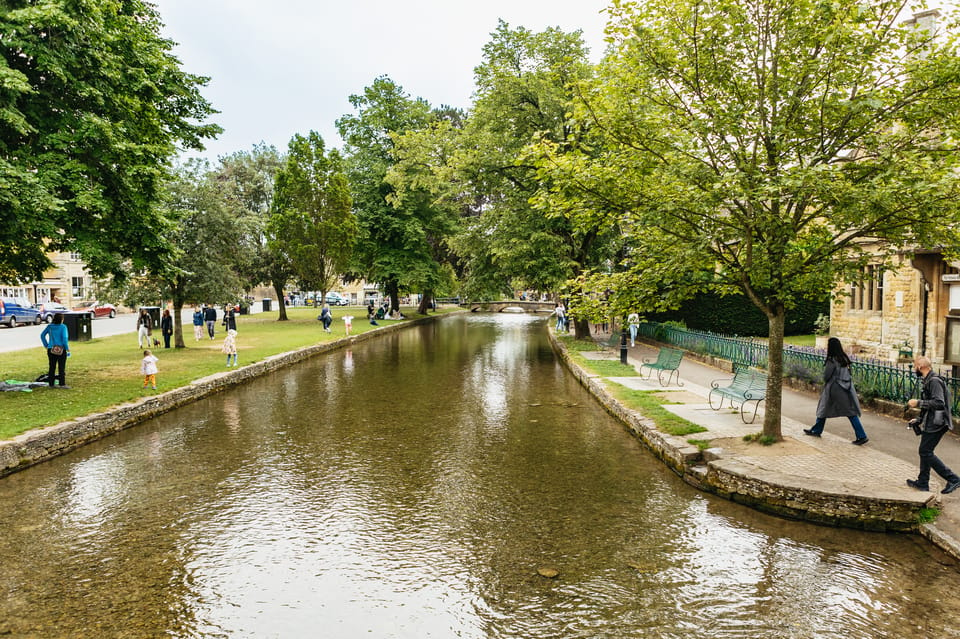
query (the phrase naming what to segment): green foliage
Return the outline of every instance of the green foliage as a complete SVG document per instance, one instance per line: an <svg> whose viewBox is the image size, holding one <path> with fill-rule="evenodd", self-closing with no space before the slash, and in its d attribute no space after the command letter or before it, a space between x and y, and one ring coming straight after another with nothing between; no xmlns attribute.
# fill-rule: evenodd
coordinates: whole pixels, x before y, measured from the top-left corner
<svg viewBox="0 0 960 639"><path fill-rule="evenodd" d="M828 335L830 330L830 318L829 313L820 313L814 323L813 327L815 335Z"/></svg>
<svg viewBox="0 0 960 639"><path fill-rule="evenodd" d="M756 442L762 445L767 446L777 443L779 439L775 437L761 433L752 433L754 434L743 435L742 440L746 442Z"/></svg>
<svg viewBox="0 0 960 639"><path fill-rule="evenodd" d="M773 354L779 352L788 313L803 299L831 291L839 279L852 279L867 262L879 258L869 250L879 245L882 260L903 246L960 246L957 199L960 189L957 117L960 87L955 35L940 37L901 22L902 1L763 0L751 4L726 0L651 0L641 3L616 0L611 7L610 50L594 77L577 91L566 144L542 144L538 165L554 179L552 190L575 226L622 227L630 249L606 270L597 269L585 290L632 290L635 311L652 312L676 308L681 300L708 289L722 295L739 291L767 317ZM780 406L768 401L763 431L770 437L780 437ZM782 378L778 354L768 363L772 379ZM865 238L882 240L868 248Z"/></svg>
<svg viewBox="0 0 960 639"><path fill-rule="evenodd" d="M923 507L918 510L917 515L917 522L920 524L932 523L941 514L941 510L937 508L933 508Z"/></svg>
<svg viewBox="0 0 960 639"><path fill-rule="evenodd" d="M354 214L347 180L339 153L335 150L326 151L322 137L312 130L307 136L296 135L290 140L285 165L278 171L271 208L273 212L268 227L269 240L268 247L273 254L286 256L301 288L320 291L324 294L333 288L341 275L347 269L357 239L358 227Z"/></svg>
<svg viewBox="0 0 960 639"><path fill-rule="evenodd" d="M768 336L769 330L769 319L742 294L721 295L711 292L702 292L681 303L677 309L665 312L649 314L647 318L651 321L661 322L674 319L683 321L686 325L693 329L731 335ZM786 334L803 334L812 332L816 323L816 318L824 314L829 314L829 301L826 295L821 295L814 299L798 299L788 315L785 330Z"/></svg>
<svg viewBox="0 0 960 639"><path fill-rule="evenodd" d="M0 173L0 281L38 280L49 265L47 250L79 250L93 275L124 274L126 265L160 267L170 251L168 224L155 204L166 176L166 165L179 146L200 149L202 140L216 135L220 128L204 122L214 111L198 91L208 79L184 73L172 53L173 43L160 37L161 22L154 5L138 0L107 2L52 0L42 3L13 0L0 8Z"/></svg>
<svg viewBox="0 0 960 639"><path fill-rule="evenodd" d="M610 383L611 391L615 398L626 406L641 413L654 421L658 429L671 435L682 436L707 431L708 429L688 421L663 408L663 404L673 403L656 392L634 390L618 384Z"/></svg>

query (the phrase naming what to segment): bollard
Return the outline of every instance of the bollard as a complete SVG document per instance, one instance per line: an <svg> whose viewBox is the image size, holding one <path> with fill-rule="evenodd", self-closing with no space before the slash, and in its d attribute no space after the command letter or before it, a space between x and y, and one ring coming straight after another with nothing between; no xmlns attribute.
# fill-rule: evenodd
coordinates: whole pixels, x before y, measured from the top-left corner
<svg viewBox="0 0 960 639"><path fill-rule="evenodd" d="M621 330L620 353L620 363L626 365L627 363L627 332L625 326Z"/></svg>

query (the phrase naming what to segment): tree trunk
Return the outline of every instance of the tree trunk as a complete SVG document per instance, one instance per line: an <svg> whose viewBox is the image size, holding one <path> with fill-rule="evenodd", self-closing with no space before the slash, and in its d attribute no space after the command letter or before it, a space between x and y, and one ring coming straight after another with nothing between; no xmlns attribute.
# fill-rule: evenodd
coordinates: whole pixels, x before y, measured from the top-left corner
<svg viewBox="0 0 960 639"><path fill-rule="evenodd" d="M423 292L419 305L417 312L418 314L423 315L428 314L430 306L430 301L433 296L433 291L429 290Z"/></svg>
<svg viewBox="0 0 960 639"><path fill-rule="evenodd" d="M184 305L184 300L178 297L174 297L173 302L174 337L174 348L185 348L182 331L182 309Z"/></svg>
<svg viewBox="0 0 960 639"><path fill-rule="evenodd" d="M777 441L782 441L781 422L783 367L783 342L785 326L785 309L781 303L772 308L772 314L768 315L769 332L768 349L768 375L765 404L765 415L763 425L763 435Z"/></svg>
<svg viewBox="0 0 960 639"><path fill-rule="evenodd" d="M283 283L276 281L273 282L273 287L278 299L278 308L279 314L278 321L287 321L288 319L286 311L286 306L284 300Z"/></svg>
<svg viewBox="0 0 960 639"><path fill-rule="evenodd" d="M588 319L574 318L575 334L575 339L588 339L591 335L589 323Z"/></svg>
<svg viewBox="0 0 960 639"><path fill-rule="evenodd" d="M399 310L399 287L397 281L391 281L385 285L386 292L390 300L391 306L390 311Z"/></svg>

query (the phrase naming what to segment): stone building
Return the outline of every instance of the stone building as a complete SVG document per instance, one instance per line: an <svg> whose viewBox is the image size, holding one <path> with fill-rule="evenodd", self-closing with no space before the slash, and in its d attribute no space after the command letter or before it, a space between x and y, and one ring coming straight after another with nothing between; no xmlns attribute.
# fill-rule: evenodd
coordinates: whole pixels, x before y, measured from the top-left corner
<svg viewBox="0 0 960 639"><path fill-rule="evenodd" d="M852 352L891 361L910 361L914 354L924 354L942 369L952 367L954 373L960 372L960 269L944 260L942 254L935 250L918 250L912 253L899 253L890 269L882 269L879 264L866 267L857 282L845 284L831 304L831 335L839 338Z"/></svg>
<svg viewBox="0 0 960 639"><path fill-rule="evenodd" d="M94 279L86 269L86 265L78 253L66 252L54 252L47 255L53 263L52 267L43 273L42 279L18 284L0 284L0 296L8 296L24 298L33 303L40 303L48 301L58 301L70 308L82 302L92 300Z"/></svg>

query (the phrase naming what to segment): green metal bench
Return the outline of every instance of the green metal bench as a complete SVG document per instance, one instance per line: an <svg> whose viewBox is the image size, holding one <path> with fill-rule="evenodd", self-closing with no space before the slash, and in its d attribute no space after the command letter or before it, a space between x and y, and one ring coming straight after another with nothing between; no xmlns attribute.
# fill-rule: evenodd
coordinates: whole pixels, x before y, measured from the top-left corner
<svg viewBox="0 0 960 639"><path fill-rule="evenodd" d="M658 375L658 380L662 386L667 386L675 373L676 375L676 385L683 386L679 379L679 368L683 355L683 351L670 348L660 348L656 361L651 362L644 358L639 371L642 377L644 367L649 369L647 379L651 378L654 370L656 370ZM663 376L664 372L668 373L666 381L664 381Z"/></svg>
<svg viewBox="0 0 960 639"><path fill-rule="evenodd" d="M762 371L746 367L742 367L735 370L734 378L730 380L724 379L711 382L711 390L708 396L708 401L712 409L719 410L722 406L725 398L729 399L732 407L736 408L735 404L740 403L739 412L743 422L752 424L755 420L759 407L759 403L765 399L767 380L767 374ZM747 407L750 402L754 403L753 414L749 422L746 418ZM719 400L717 407L713 404L715 394ZM726 386L721 386L721 382L729 382Z"/></svg>

